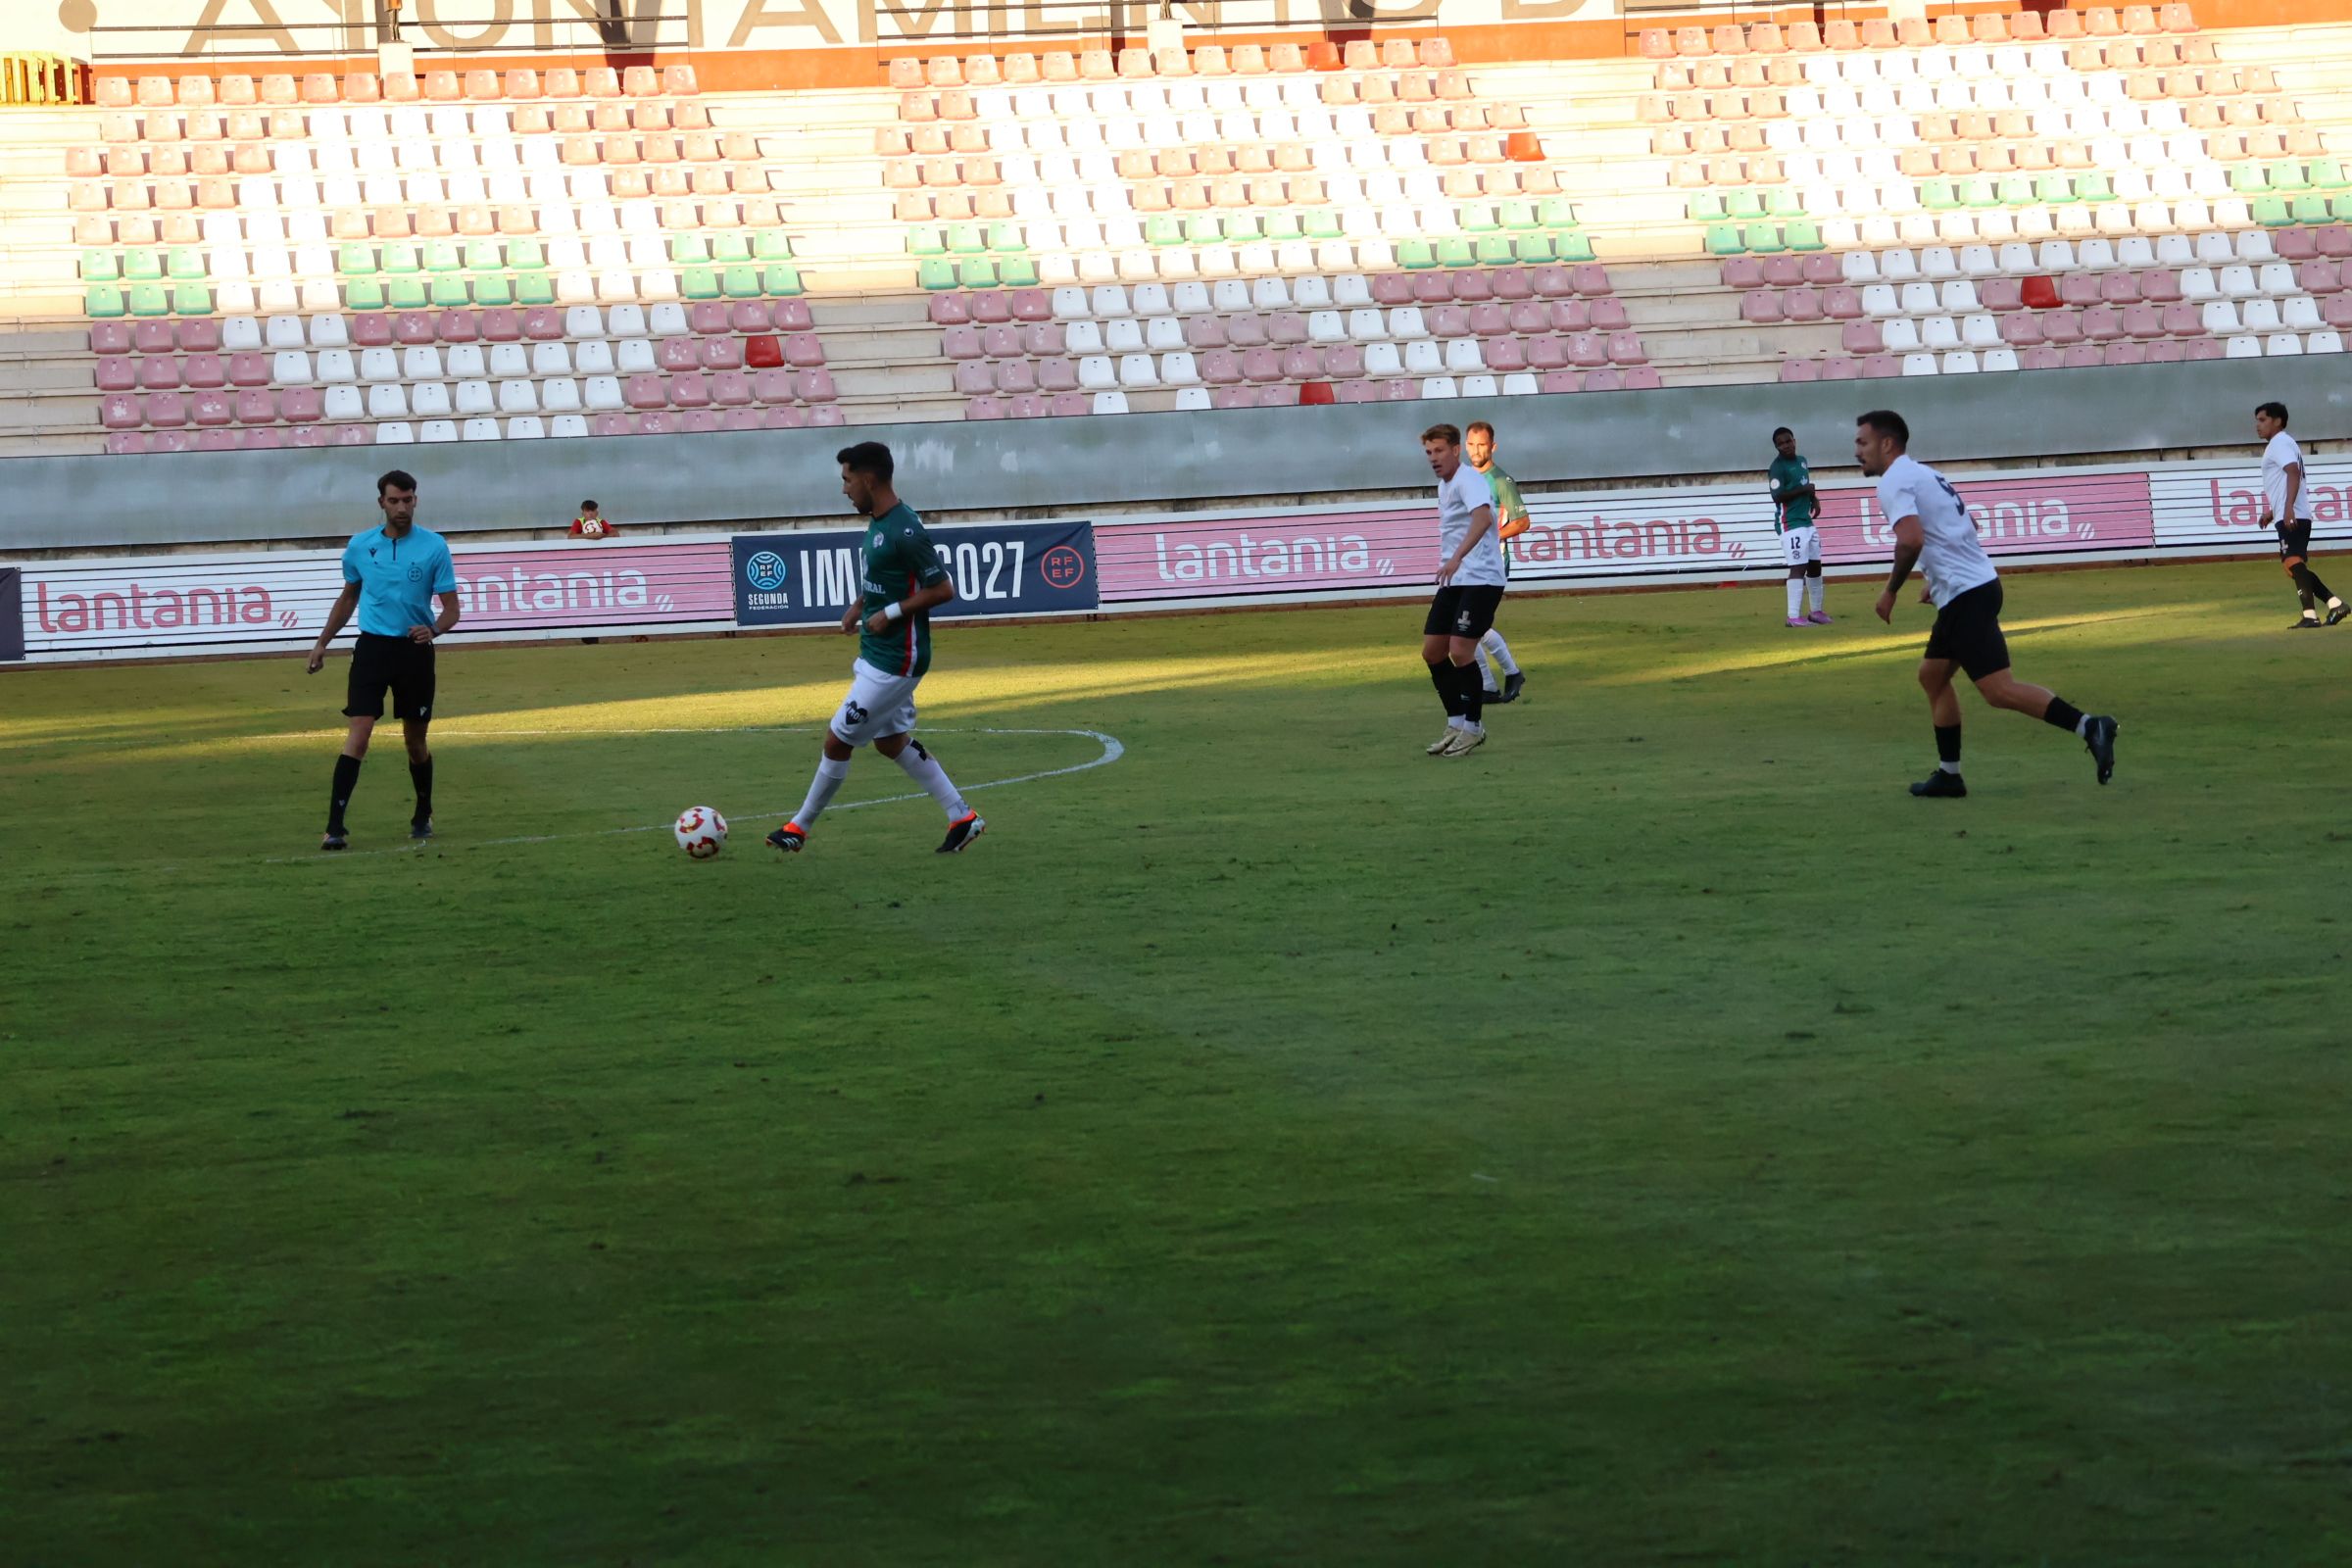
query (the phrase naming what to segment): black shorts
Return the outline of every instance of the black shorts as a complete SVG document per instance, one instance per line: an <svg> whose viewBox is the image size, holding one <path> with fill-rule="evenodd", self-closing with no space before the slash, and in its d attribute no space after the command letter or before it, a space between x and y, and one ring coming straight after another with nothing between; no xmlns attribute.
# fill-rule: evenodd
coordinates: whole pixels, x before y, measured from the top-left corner
<svg viewBox="0 0 2352 1568"><path fill-rule="evenodd" d="M2011 662L1999 618L2004 597L1998 579L1962 592L1939 610L1925 650L1927 659L1955 661L1973 681L2010 667Z"/></svg>
<svg viewBox="0 0 2352 1568"><path fill-rule="evenodd" d="M1498 585L1449 585L1439 588L1433 598L1425 622L1425 636L1443 636L1474 639L1482 637L1493 625L1505 590Z"/></svg>
<svg viewBox="0 0 2352 1568"><path fill-rule="evenodd" d="M2276 524L2279 545L2280 561L2290 564L2308 559L2313 522L2311 518Z"/></svg>
<svg viewBox="0 0 2352 1568"><path fill-rule="evenodd" d="M434 647L408 639L362 632L357 638L351 663L344 715L381 718L384 711L383 698L387 687L392 692L394 716L403 720L429 720L435 690Z"/></svg>

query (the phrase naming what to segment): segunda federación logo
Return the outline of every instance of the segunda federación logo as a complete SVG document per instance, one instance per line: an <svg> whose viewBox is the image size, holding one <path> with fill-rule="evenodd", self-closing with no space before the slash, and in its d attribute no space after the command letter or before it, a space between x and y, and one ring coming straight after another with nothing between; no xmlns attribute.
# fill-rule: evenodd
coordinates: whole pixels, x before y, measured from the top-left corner
<svg viewBox="0 0 2352 1568"><path fill-rule="evenodd" d="M745 576L751 586L763 592L773 592L781 589L788 579L788 566L782 556L774 551L762 550L751 556L745 563Z"/></svg>

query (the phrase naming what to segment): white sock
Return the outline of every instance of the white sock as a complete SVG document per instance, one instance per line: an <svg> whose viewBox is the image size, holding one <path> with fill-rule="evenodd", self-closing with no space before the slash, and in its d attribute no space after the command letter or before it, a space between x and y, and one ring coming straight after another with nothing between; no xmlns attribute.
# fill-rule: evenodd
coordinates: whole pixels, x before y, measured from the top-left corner
<svg viewBox="0 0 2352 1568"><path fill-rule="evenodd" d="M2331 594L2327 605L2330 611L2342 608L2343 602L2340 597Z"/></svg>
<svg viewBox="0 0 2352 1568"><path fill-rule="evenodd" d="M1506 642L1498 630L1490 629L1481 637L1481 648L1506 675L1519 673L1520 669Z"/></svg>
<svg viewBox="0 0 2352 1568"><path fill-rule="evenodd" d="M804 805L790 820L805 833L810 829L838 792L850 773L849 760L838 760L827 757L820 760Z"/></svg>
<svg viewBox="0 0 2352 1568"><path fill-rule="evenodd" d="M1805 580L1811 611L1819 612L1823 609L1825 594L1825 579L1819 576L1808 576Z"/></svg>
<svg viewBox="0 0 2352 1568"><path fill-rule="evenodd" d="M2308 619L2318 619L2318 611L2313 608L2306 608L2301 611L2302 617Z"/></svg>
<svg viewBox="0 0 2352 1568"><path fill-rule="evenodd" d="M1448 729L1463 729L1468 727L1468 722L1465 716L1458 714L1448 716L1447 725Z"/></svg>
<svg viewBox="0 0 2352 1568"><path fill-rule="evenodd" d="M1955 761L1938 761L1939 770L1950 774L1957 775L1961 772L1960 764Z"/></svg>
<svg viewBox="0 0 2352 1568"><path fill-rule="evenodd" d="M895 760L907 776L921 786L942 808L952 823L969 814L969 808L938 761L916 741L911 739Z"/></svg>
<svg viewBox="0 0 2352 1568"><path fill-rule="evenodd" d="M2085 713L2079 719L2074 731L2080 737L2086 738L2088 725L2092 715Z"/></svg>
<svg viewBox="0 0 2352 1568"><path fill-rule="evenodd" d="M1787 582L1788 616L1791 619L1798 618L1802 612L1804 592L1803 579L1798 577L1789 577Z"/></svg>
<svg viewBox="0 0 2352 1568"><path fill-rule="evenodd" d="M1484 691L1488 696L1499 696L1500 687L1493 666L1482 659L1478 663Z"/></svg>

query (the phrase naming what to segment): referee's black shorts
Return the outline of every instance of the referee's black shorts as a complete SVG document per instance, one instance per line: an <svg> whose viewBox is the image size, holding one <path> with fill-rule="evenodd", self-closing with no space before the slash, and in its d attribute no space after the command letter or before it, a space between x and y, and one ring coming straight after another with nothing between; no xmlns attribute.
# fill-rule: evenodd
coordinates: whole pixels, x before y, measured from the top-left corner
<svg viewBox="0 0 2352 1568"><path fill-rule="evenodd" d="M1424 635L1480 639L1492 627L1505 591L1500 584L1450 584L1437 589L1425 620Z"/></svg>
<svg viewBox="0 0 2352 1568"><path fill-rule="evenodd" d="M2290 567L2308 560L2313 523L2313 519L2298 519L2293 521L2280 521L2276 524L2278 537L2280 560Z"/></svg>
<svg viewBox="0 0 2352 1568"><path fill-rule="evenodd" d="M1955 661L1970 678L1978 681L2010 667L2011 660L1999 619L2003 599L2001 583L1996 579L1960 593L1939 610L1925 650L1926 659Z"/></svg>
<svg viewBox="0 0 2352 1568"><path fill-rule="evenodd" d="M357 637L350 669L345 716L382 717L386 689L392 694L394 716L402 720L428 720L435 694L434 647L405 638L363 632Z"/></svg>

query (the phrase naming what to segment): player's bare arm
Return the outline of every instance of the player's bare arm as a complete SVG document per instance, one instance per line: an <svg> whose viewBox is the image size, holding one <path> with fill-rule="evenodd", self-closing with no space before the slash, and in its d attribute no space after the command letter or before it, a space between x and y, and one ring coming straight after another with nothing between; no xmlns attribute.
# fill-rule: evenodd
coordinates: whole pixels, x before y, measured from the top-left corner
<svg viewBox="0 0 2352 1568"><path fill-rule="evenodd" d="M361 595L361 586L356 583L346 583L329 611L323 627L307 660L306 671L314 675L321 669L328 647L355 612Z"/></svg>
<svg viewBox="0 0 2352 1568"><path fill-rule="evenodd" d="M1889 580L1874 608L1880 619L1890 624L1897 594L1909 576L1924 548L1925 534L1921 519L1915 514L1897 520L1894 529L1895 549Z"/></svg>
<svg viewBox="0 0 2352 1568"><path fill-rule="evenodd" d="M1471 525L1465 536L1463 543L1451 559L1443 564L1435 580L1441 585L1448 584L1457 570L1485 535L1495 524L1492 507L1482 506L1472 512Z"/></svg>
<svg viewBox="0 0 2352 1568"><path fill-rule="evenodd" d="M429 625L420 623L410 626L408 635L411 641L420 644L429 644L455 627L461 616L460 597L454 592L438 594L440 608L434 621Z"/></svg>
<svg viewBox="0 0 2352 1568"><path fill-rule="evenodd" d="M2304 477L2303 465L2299 462L2286 465L2283 471L2285 484L2284 505L2286 517L2291 520L2297 516L2299 499ZM2268 502L2263 521L2267 526L2276 520L2269 514Z"/></svg>
<svg viewBox="0 0 2352 1568"><path fill-rule="evenodd" d="M865 619L864 626L869 632L879 633L887 629L892 622L928 612L953 601L956 595L952 579L928 587L918 587L904 600L874 612Z"/></svg>

